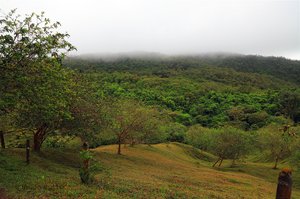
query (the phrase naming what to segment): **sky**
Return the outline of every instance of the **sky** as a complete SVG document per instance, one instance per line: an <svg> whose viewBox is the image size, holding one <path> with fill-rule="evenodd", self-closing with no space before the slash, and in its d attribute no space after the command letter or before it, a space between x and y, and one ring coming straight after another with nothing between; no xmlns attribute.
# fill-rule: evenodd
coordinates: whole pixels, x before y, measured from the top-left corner
<svg viewBox="0 0 300 199"><path fill-rule="evenodd" d="M140 52L156 52L166 54L196 54L216 52L225 52L245 54L255 54L269 56L282 56L292 59L300 59L300 0L83 0L0 0L0 16L17 7L18 14L28 14L32 12L38 12L45 11L46 16L52 20L61 22L63 31L68 32L71 36L68 40L79 49L75 54L84 54Z"/></svg>

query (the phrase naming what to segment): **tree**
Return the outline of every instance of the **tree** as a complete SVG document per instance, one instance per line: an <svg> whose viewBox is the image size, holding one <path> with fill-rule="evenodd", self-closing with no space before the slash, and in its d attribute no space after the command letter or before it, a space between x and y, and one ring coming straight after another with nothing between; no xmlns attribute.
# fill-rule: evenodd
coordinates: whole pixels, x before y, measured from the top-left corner
<svg viewBox="0 0 300 199"><path fill-rule="evenodd" d="M5 134L7 134L12 132L12 127L15 125L11 122L14 121L16 116L14 112L9 112L11 113L7 114L0 115L0 138L1 148L5 149L4 148L6 147L5 140Z"/></svg>
<svg viewBox="0 0 300 199"><path fill-rule="evenodd" d="M18 114L18 124L23 127L34 131L34 150L39 151L47 133L58 127L62 120L70 117L68 110L68 101L67 97L69 93L68 86L68 71L61 67L61 62L67 52L76 49L65 39L70 36L66 33L61 33L57 31L60 24L59 22L51 23L49 19L44 16L44 13L38 14L32 13L21 20L21 16L16 14L16 10L13 10L0 21L0 90L1 94L0 99L0 109L1 114L7 114L15 109Z"/></svg>
<svg viewBox="0 0 300 199"><path fill-rule="evenodd" d="M295 122L299 122L300 120L300 94L296 91L284 91L280 93L279 98L279 102L281 111L285 116L290 118L291 119Z"/></svg>
<svg viewBox="0 0 300 199"><path fill-rule="evenodd" d="M110 127L111 131L115 134L117 140L118 148L118 154L121 154L121 144L124 144L128 138L134 139L138 139L143 137L149 139L149 133L153 132L153 129L156 129L157 121L159 117L158 113L155 109L143 107L142 105L135 101L125 100L118 100L112 104L111 115L111 120L110 118L111 123Z"/></svg>
<svg viewBox="0 0 300 199"><path fill-rule="evenodd" d="M64 120L71 120L72 116L70 112L70 96L73 95L70 89L71 79L69 76L68 72L63 69L58 65L57 66L44 64L41 67L42 72L38 75L30 78L23 87L23 92L18 101L19 102L18 111L17 124L19 127L26 128L33 131L33 142L35 151L39 151L47 135L53 131L60 128L61 125Z"/></svg>
<svg viewBox="0 0 300 199"><path fill-rule="evenodd" d="M167 134L164 130L165 124L168 124L169 122L168 118L164 117L162 112L161 114L157 109L149 109L147 114L149 119L145 125L145 131L142 132L141 142L148 144L149 146L152 144L164 142L167 138L168 135Z"/></svg>
<svg viewBox="0 0 300 199"><path fill-rule="evenodd" d="M259 131L260 135L260 140L259 138L260 144L262 149L266 151L269 156L275 161L273 169L277 169L278 163L278 162L284 158L287 158L291 153L294 140L295 140L293 135L288 133L285 129L280 126L272 124L264 128Z"/></svg>
<svg viewBox="0 0 300 199"><path fill-rule="evenodd" d="M97 137L99 136L99 132L107 125L105 118L103 118L106 114L108 110L104 109L109 106L107 106L104 100L96 96L97 89L92 86L93 84L92 80L87 76L83 74L73 74L73 83L72 88L73 94L70 98L70 106L69 108L72 119L63 121L63 133L77 136L81 139L82 143L88 142L91 145L97 144Z"/></svg>
<svg viewBox="0 0 300 199"><path fill-rule="evenodd" d="M175 122L169 122L171 123L167 123L164 127L164 131L166 132L167 136L167 141L172 142L183 142L184 140L185 134L187 130L187 127L179 123Z"/></svg>
<svg viewBox="0 0 300 199"><path fill-rule="evenodd" d="M217 130L214 134L215 136L213 140L212 146L212 150L215 154L219 156L218 160L214 163L213 168L219 161L219 165L220 167L224 159L232 159L233 161L233 166L235 163L235 161L244 155L249 151L250 147L250 141L248 137L245 132L235 128L231 127L224 127L224 128Z"/></svg>
<svg viewBox="0 0 300 199"><path fill-rule="evenodd" d="M195 147L203 150L207 150L210 148L212 141L213 135L213 131L198 124L191 126L186 133L185 140L187 143Z"/></svg>

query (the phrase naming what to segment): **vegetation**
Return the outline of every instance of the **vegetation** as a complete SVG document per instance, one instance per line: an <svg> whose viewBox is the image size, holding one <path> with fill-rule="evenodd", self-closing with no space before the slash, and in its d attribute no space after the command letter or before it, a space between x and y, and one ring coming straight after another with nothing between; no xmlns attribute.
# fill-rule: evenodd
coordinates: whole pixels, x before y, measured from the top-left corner
<svg viewBox="0 0 300 199"><path fill-rule="evenodd" d="M9 196L17 198L40 197L63 197L143 198L206 198L226 198L231 197L268 198L273 197L274 185L278 173L270 169L284 166L293 167L295 175L295 197L299 196L299 171L300 73L300 62L283 58L234 55L179 56L175 57L117 57L109 60L97 58L66 58L66 53L76 48L67 41L68 34L58 32L59 22L53 23L42 14L32 14L22 18L12 11L0 21L0 138L1 142L0 161L0 174L5 177L0 182L0 195L3 187ZM33 151L31 165L26 166L21 162L26 139L32 140ZM80 146L87 141L92 149L79 153ZM92 160L102 167L98 170L90 165ZM219 168L210 168L218 164ZM81 181L89 186L81 185Z"/></svg>
<svg viewBox="0 0 300 199"><path fill-rule="evenodd" d="M19 198L43 197L56 198L174 198L237 198L241 197L248 198L273 198L276 189L276 185L278 174L278 170L272 170L270 163L253 163L249 162L243 163L239 162L240 166L235 168L229 167L232 163L224 159L222 167L213 169L211 166L217 157L202 151L193 148L187 145L176 143L167 144L155 144L150 147L147 145L138 145L134 147L122 147L122 157L116 154L116 145L104 146L97 148L93 151L95 159L99 160L106 170L99 171L95 177L95 181L87 186L82 184L78 175L79 159L78 153L69 149L65 149L64 151L52 149L44 149L41 155L33 154L31 165L25 166L22 150L18 149L4 151L1 155L0 173L4 178L0 182L0 186L7 188L7 195ZM300 196L299 186L300 180L300 176L295 173L293 176L295 186L293 190L292 197L296 199Z"/></svg>

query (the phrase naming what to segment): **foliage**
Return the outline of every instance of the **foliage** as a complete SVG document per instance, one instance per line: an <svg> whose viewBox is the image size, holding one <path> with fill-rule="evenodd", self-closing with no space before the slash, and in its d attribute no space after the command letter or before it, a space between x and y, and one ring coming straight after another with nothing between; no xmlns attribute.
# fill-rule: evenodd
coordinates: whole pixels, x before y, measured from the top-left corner
<svg viewBox="0 0 300 199"><path fill-rule="evenodd" d="M203 127L202 126L197 124L197 125L190 126L187 132L186 131L185 142L197 148L207 151L210 149L213 141L213 130Z"/></svg>
<svg viewBox="0 0 300 199"><path fill-rule="evenodd" d="M166 140L172 142L183 142L184 140L185 135L187 128L187 127L179 123L175 122L172 122L165 125L164 125L163 129L167 136Z"/></svg>
<svg viewBox="0 0 300 199"><path fill-rule="evenodd" d="M52 135L47 137L44 144L46 147L53 148L66 148L67 144L73 139L75 138L72 136L62 136L58 134L54 135Z"/></svg>
<svg viewBox="0 0 300 199"><path fill-rule="evenodd" d="M83 163L82 167L79 169L79 173L82 183L86 184L90 184L95 181L95 178L96 172L98 169L98 164L97 164L91 161L95 158L90 150L82 150L80 153L80 158L82 159Z"/></svg>
<svg viewBox="0 0 300 199"><path fill-rule="evenodd" d="M110 114L108 115L109 119L109 130L116 136L117 142L119 146L118 150L118 154L121 154L121 145L127 141L132 145L143 141L151 143L151 140L155 139L154 136L162 136L157 134L158 128L162 118L160 114L156 109L143 107L142 105L135 101L129 100L118 100L113 102L110 109Z"/></svg>
<svg viewBox="0 0 300 199"><path fill-rule="evenodd" d="M299 92L295 91L285 91L280 94L279 99L280 109L283 114L291 119L295 122L299 122L300 120L300 96Z"/></svg>
<svg viewBox="0 0 300 199"><path fill-rule="evenodd" d="M264 128L259 131L260 135L260 141L262 149L275 161L274 170L275 168L276 170L278 161L286 158L289 157L293 150L292 148L293 144L296 140L296 138L283 129L282 126L272 124L267 127Z"/></svg>
<svg viewBox="0 0 300 199"><path fill-rule="evenodd" d="M216 130L216 132L214 132L214 138L211 146L211 150L221 159L221 164L223 160L224 159L230 159L235 160L240 158L247 154L249 152L251 144L249 136L246 132L240 130L232 127L224 127L224 128Z"/></svg>
<svg viewBox="0 0 300 199"><path fill-rule="evenodd" d="M58 128L62 120L70 119L70 115L68 109L69 102L67 96L71 93L68 87L69 83L69 71L61 67L61 62L67 52L75 49L66 39L69 35L66 33L61 33L56 30L60 27L60 22L53 23L41 13L40 15L33 13L21 19L21 16L16 14L15 10L13 10L0 21L0 72L1 76L0 89L1 94L0 99L0 106L1 114L5 115L11 112L16 112L18 117L17 120L19 126L35 131L34 138L34 149L38 152L48 132Z"/></svg>

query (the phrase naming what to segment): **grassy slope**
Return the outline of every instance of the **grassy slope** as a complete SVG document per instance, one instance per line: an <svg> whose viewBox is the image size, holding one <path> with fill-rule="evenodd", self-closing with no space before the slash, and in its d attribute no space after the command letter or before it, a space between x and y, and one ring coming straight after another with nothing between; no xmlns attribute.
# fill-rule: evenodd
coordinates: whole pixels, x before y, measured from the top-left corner
<svg viewBox="0 0 300 199"><path fill-rule="evenodd" d="M271 165L254 163L244 163L238 167L234 168L227 168L229 162L225 162L224 168L216 169L211 168L212 161L216 159L212 155L196 150L189 146L181 144L174 143L170 144L159 144L151 146L143 145L138 145L134 147L127 147L123 148L123 156L116 155L116 145L100 147L94 150L95 156L102 164L106 170L98 173L96 176L97 181L94 185L86 186L81 184L78 174L78 156L72 151L66 151L62 152L53 150L47 150L40 155L32 155L32 165L26 166L21 158L22 151L18 150L6 150L0 154L0 187L5 188L9 195L18 198L135 198L274 198L276 187L276 183L278 172L270 169ZM294 188L293 193L293 198L300 198L300 193L299 189Z"/></svg>

